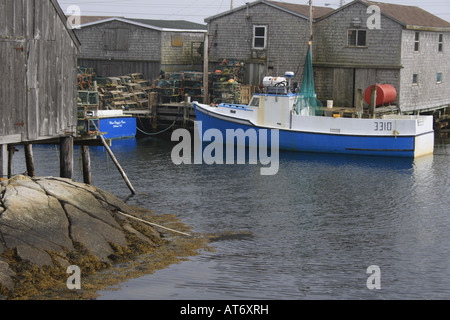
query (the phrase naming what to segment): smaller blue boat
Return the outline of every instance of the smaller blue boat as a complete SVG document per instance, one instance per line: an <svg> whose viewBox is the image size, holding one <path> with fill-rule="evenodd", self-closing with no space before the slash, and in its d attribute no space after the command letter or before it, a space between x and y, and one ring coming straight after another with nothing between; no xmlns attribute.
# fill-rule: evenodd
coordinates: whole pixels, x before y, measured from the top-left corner
<svg viewBox="0 0 450 320"><path fill-rule="evenodd" d="M102 135L106 139L112 139L131 138L136 136L137 128L136 118L132 116L128 116L123 114L122 110L98 110L97 115L99 122L99 131L106 134Z"/></svg>

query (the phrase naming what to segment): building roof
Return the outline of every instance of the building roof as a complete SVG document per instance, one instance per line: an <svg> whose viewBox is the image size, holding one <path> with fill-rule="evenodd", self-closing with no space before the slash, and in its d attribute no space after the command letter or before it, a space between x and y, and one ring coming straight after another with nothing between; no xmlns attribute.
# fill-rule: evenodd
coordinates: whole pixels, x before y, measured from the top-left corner
<svg viewBox="0 0 450 320"><path fill-rule="evenodd" d="M278 1L258 0L236 8L221 13L217 15L206 18L205 21L208 22L212 20L250 7L263 3L276 8L290 13L303 18L308 19L309 17L309 5L304 5L282 2ZM326 7L321 7L313 6L313 19L318 18L333 11L333 9Z"/></svg>
<svg viewBox="0 0 450 320"><path fill-rule="evenodd" d="M129 20L148 25L158 27L164 29L172 29L195 30L207 30L207 26L203 24L200 24L184 20L154 20L144 19L126 18Z"/></svg>
<svg viewBox="0 0 450 320"><path fill-rule="evenodd" d="M114 17L112 16L80 16L80 23L81 25L93 22L109 19ZM119 18L123 18L125 17L121 17Z"/></svg>
<svg viewBox="0 0 450 320"><path fill-rule="evenodd" d="M394 4L364 0L355 0L327 14L323 15L320 19L324 19L356 3L362 4L368 7L371 5L379 6L381 14L392 20L393 20L402 25L407 29L428 30L434 31L435 30L439 30L450 31L450 22L442 19L416 6L411 6Z"/></svg>
<svg viewBox="0 0 450 320"><path fill-rule="evenodd" d="M82 28L94 25L96 25L113 21L118 21L151 29L161 31L200 32L207 32L207 26L205 25L183 20L157 20L141 19L118 17L87 17L81 18L82 24L78 27ZM84 23L82 21L90 21Z"/></svg>
<svg viewBox="0 0 450 320"><path fill-rule="evenodd" d="M406 26L430 27L441 28L450 28L450 22L444 20L416 6L399 5L395 4L384 3L371 1L362 1L372 5L376 5L380 7L382 13L392 18L398 22Z"/></svg>
<svg viewBox="0 0 450 320"><path fill-rule="evenodd" d="M269 2L276 6L278 6L286 9L290 11L298 13L306 17L309 17L309 5L303 5L290 3L275 1L267 1ZM327 7L323 7L313 6L313 18L319 18L333 11L335 11L331 8Z"/></svg>

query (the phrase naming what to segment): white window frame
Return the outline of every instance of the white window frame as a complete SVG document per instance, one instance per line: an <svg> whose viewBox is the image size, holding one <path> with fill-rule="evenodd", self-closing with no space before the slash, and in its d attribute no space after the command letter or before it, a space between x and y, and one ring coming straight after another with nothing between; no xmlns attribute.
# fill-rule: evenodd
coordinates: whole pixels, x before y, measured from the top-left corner
<svg viewBox="0 0 450 320"><path fill-rule="evenodd" d="M414 52L419 52L420 50L420 32L416 31L414 35Z"/></svg>
<svg viewBox="0 0 450 320"><path fill-rule="evenodd" d="M367 34L368 34L366 29L348 29L347 32L347 46L350 47L367 47ZM359 32L363 32L365 33L364 44L362 45L358 43L359 37ZM354 31L356 36L355 40L355 44L350 44L350 37L349 33L350 31Z"/></svg>
<svg viewBox="0 0 450 320"><path fill-rule="evenodd" d="M443 74L442 72L438 72L437 74L437 78L436 80L437 84L441 84L442 82Z"/></svg>
<svg viewBox="0 0 450 320"><path fill-rule="evenodd" d="M439 34L438 35L438 52L443 52L444 36L444 35L445 34L441 33Z"/></svg>
<svg viewBox="0 0 450 320"><path fill-rule="evenodd" d="M267 29L268 31L267 25L254 25L253 28L253 35L252 44L252 48L258 50L262 50L267 48ZM256 39L263 39L264 43L264 45L263 47L259 47L255 46L255 43ZM256 33L256 29L258 28L264 28L264 36L257 36Z"/></svg>

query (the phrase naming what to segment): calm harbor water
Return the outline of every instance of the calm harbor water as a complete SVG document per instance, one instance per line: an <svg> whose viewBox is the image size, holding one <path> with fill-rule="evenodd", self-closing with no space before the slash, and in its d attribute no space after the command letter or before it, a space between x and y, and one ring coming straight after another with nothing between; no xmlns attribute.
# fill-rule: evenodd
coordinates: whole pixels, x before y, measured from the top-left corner
<svg viewBox="0 0 450 320"><path fill-rule="evenodd" d="M138 194L130 198L128 189L103 148L91 148L93 184L118 196L131 204L153 209L156 214L175 214L185 223L194 227L194 232L209 233L233 233L237 236L225 237L211 244L216 252L204 252L185 261L149 275L123 283L119 291L102 290L100 299L202 300L220 299L450 299L450 139L437 139L434 155L414 160L297 153L281 153L279 172L272 176L261 176L259 165L174 165L171 160L171 151L174 144L166 139L150 137L114 141L112 148ZM36 174L40 176L58 175L58 153L55 147L34 146ZM369 290L366 283L370 275L366 269L374 264L380 268L380 289ZM15 155L15 173L24 172L22 151ZM81 164L75 163L75 180L81 181Z"/></svg>

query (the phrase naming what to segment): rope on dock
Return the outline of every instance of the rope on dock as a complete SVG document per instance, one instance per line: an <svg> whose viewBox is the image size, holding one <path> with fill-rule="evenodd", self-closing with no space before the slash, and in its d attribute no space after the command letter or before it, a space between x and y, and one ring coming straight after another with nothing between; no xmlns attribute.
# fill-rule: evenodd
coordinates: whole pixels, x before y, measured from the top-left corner
<svg viewBox="0 0 450 320"><path fill-rule="evenodd" d="M150 222L127 214L120 211L117 211L121 214L128 217L139 221L142 222L158 227L164 229L177 233L179 233L188 236L192 236L189 234L185 233L172 229L166 227L153 223Z"/></svg>

